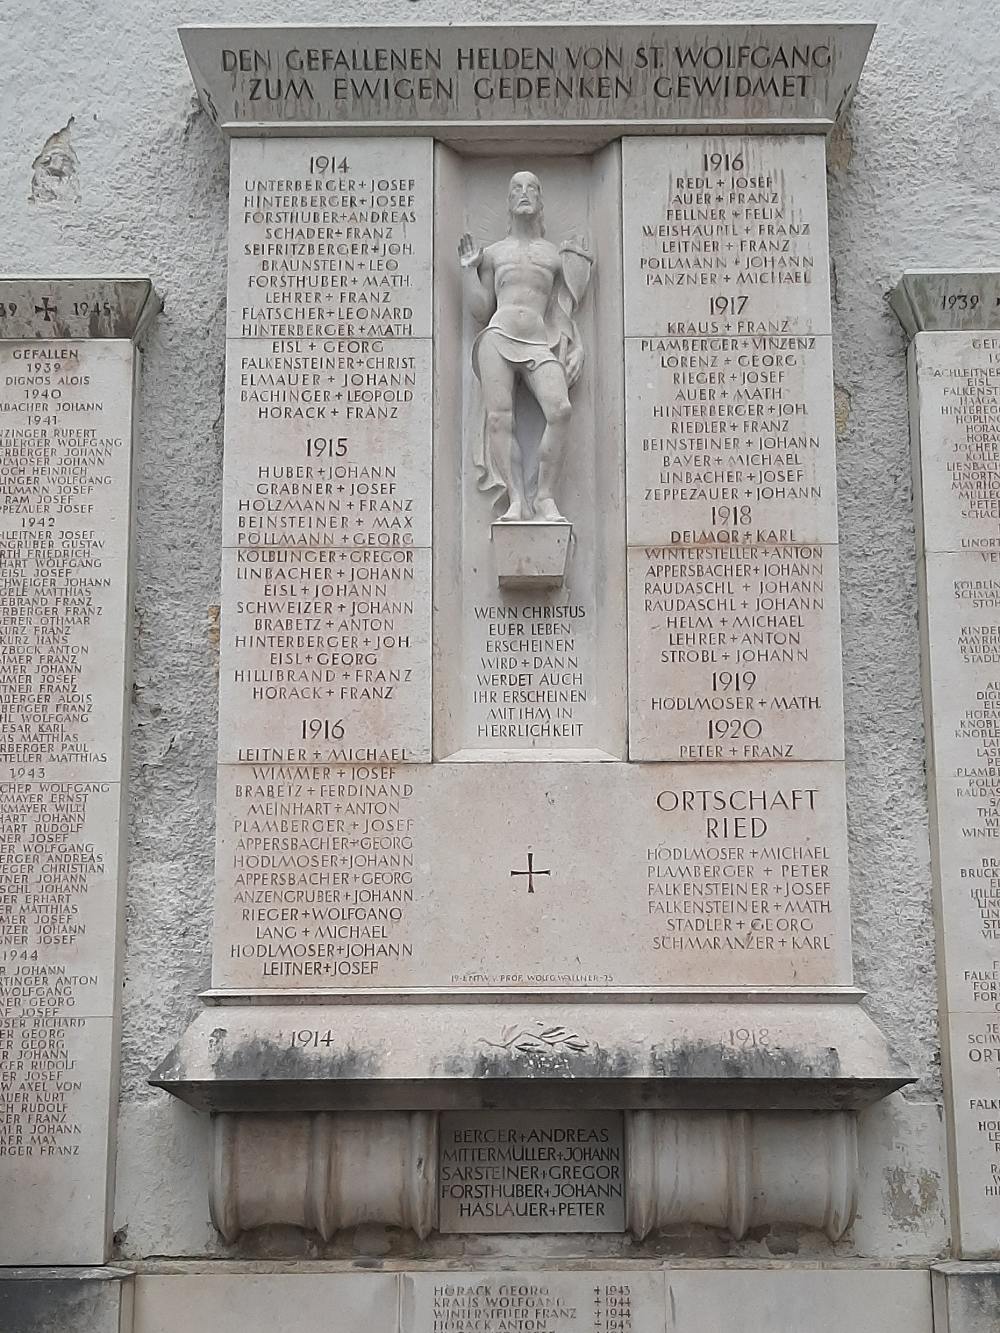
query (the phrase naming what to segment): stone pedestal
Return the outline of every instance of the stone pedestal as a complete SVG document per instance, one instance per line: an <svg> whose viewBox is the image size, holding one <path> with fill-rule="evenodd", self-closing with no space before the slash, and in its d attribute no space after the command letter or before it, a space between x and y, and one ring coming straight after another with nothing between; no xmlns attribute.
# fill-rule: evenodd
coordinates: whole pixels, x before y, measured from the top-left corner
<svg viewBox="0 0 1000 1333"><path fill-rule="evenodd" d="M561 587L564 581L572 534L572 525L567 523L512 523L496 522L490 525L498 582L501 589L552 589Z"/></svg>

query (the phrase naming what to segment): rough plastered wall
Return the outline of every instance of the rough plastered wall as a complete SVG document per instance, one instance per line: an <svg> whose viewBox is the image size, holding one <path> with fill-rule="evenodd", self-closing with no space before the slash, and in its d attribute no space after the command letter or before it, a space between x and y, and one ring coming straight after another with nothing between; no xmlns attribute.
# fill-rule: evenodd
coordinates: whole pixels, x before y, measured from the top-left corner
<svg viewBox="0 0 1000 1333"><path fill-rule="evenodd" d="M862 1132L867 1185L853 1242L839 1254L930 1255L946 1245L940 1098L903 339L884 297L904 266L1000 265L995 146L1000 120L995 74L1000 43L991 6L979 0L844 0L812 10L801 0L758 0L749 11L726 0L636 8L584 0L352 0L275 4L232 0L84 0L58 10L47 0L0 14L4 50L3 141L0 151L0 264L7 273L138 273L151 275L167 303L147 342L136 442L135 669L131 723L131 822L115 1251L119 1258L226 1254L207 1217L207 1122L144 1081L193 1016L209 976L215 764L227 152L197 105L175 30L178 22L516 22L519 18L570 21L879 20L880 27L847 125L830 145L831 251L835 257L834 322L838 413L843 624L856 967L873 1016L922 1079L913 1089L866 1113ZM817 1242L769 1238L740 1247L745 1256L823 1252ZM357 1251L384 1251L386 1238L362 1234L346 1242ZM288 1236L278 1249L310 1249Z"/></svg>

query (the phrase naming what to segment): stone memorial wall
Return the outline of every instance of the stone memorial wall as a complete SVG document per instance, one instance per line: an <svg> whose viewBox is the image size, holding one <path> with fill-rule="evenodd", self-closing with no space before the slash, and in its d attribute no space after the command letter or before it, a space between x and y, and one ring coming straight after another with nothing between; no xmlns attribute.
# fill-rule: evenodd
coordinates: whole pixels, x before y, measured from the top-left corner
<svg viewBox="0 0 1000 1333"><path fill-rule="evenodd" d="M161 303L144 278L0 278L0 1333L328 1333L840 1333L993 1333L1000 1320L1000 852L996 857L1000 604L1000 273L909 271L889 299L908 336L917 560L910 546L902 339L883 292L905 256L988 258L994 108L985 93L954 110L954 88L989 87L989 16L940 14L907 0L883 24L806 22L562 23L555 1L532 23L475 24L482 7L427 25L346 9L335 24L237 26L189 25L165 57L161 16L140 4L126 24L96 0L85 17L20 15L9 76L11 167L0 196L12 269L150 265L167 299L149 346L134 470L138 346ZM112 42L112 82L77 78ZM929 761L923 787L919 652Z"/></svg>
<svg viewBox="0 0 1000 1333"><path fill-rule="evenodd" d="M912 340L909 357L914 481L921 578L929 789L940 942L942 1017L948 1058L954 1210L961 1255L975 1258L993 1252L1000 1229L1000 856L1000 574L1000 282L996 274L918 273L906 274L893 299Z"/></svg>
<svg viewBox="0 0 1000 1333"><path fill-rule="evenodd" d="M33 1197L30 1221L13 1209L0 1211L0 1251L8 1263L102 1263L108 1242L117 1046L118 959L121 912L124 726L128 672L133 394L138 358L133 339L158 307L147 281L75 280L0 280L0 511L3 648L0 669L0 1051L5 1072L0 1091L0 1195Z"/></svg>
<svg viewBox="0 0 1000 1333"><path fill-rule="evenodd" d="M293 1301L300 1333L326 1333L333 1304L342 1333L361 1333L376 1327L391 1333L584 1333L656 1333L671 1326L689 1333L718 1333L737 1313L747 1329L772 1329L777 1318L795 1329L808 1327L818 1333L839 1333L846 1318L860 1329L892 1333L932 1333L926 1272L900 1270L881 1272L847 1269L791 1272L778 1269L710 1271L695 1268L668 1272L587 1267L571 1270L518 1269L488 1273L433 1271L397 1275L388 1273L230 1274L203 1272L189 1274L149 1273L136 1283L136 1323L143 1333L167 1333L210 1315L217 1333L264 1328L286 1317Z"/></svg>

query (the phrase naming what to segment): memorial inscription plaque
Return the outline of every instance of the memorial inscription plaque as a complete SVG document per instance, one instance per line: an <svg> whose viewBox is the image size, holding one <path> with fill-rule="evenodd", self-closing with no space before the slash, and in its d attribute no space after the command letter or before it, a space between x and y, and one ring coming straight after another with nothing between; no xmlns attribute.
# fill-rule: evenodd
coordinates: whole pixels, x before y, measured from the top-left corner
<svg viewBox="0 0 1000 1333"><path fill-rule="evenodd" d="M520 1230L543 1232L624 1231L624 1153L622 1115L616 1112L567 1112L443 1114L440 1121L439 1228L442 1232L505 1232Z"/></svg>
<svg viewBox="0 0 1000 1333"><path fill-rule="evenodd" d="M732 760L777 759L840 760L843 756L833 399L823 142L813 137L708 137L701 139L624 141L623 186L629 577L630 755L636 759Z"/></svg>
<svg viewBox="0 0 1000 1333"><path fill-rule="evenodd" d="M117 1062L117 959L123 868L122 787L129 632L129 552L133 386L138 362L133 340L158 307L147 280L0 279L0 539L4 645L0 678L0 904L0 1052L7 1073L0 1094L0 1193L9 1198L31 1192L31 1210L6 1209L0 1216L0 1244L7 1263L102 1263L106 1256L111 1165L109 1153Z"/></svg>
<svg viewBox="0 0 1000 1333"><path fill-rule="evenodd" d="M995 1252L1000 1221L1000 846L1000 453L1000 322L997 318L997 274L906 274L893 298L913 339L910 349L911 413L924 642L925 698L930 748L929 777L934 865L940 933L949 1081L954 1203L962 1254L971 1257Z"/></svg>
<svg viewBox="0 0 1000 1333"><path fill-rule="evenodd" d="M654 1273L596 1272L581 1274L549 1270L541 1272L454 1274L441 1273L402 1278L402 1324L408 1333L501 1333L505 1330L544 1330L548 1333L662 1333L664 1314L662 1276Z"/></svg>
<svg viewBox="0 0 1000 1333"><path fill-rule="evenodd" d="M155 1077L194 1105L217 1109L215 1219L227 1239L263 1216L238 1166L239 1145L305 1133L345 1157L362 1138L396 1186L306 1172L283 1182L283 1213L328 1234L359 1219L458 1231L622 1230L628 1222L622 1157L638 1107L702 1109L703 1081L721 1107L793 1108L801 1090L834 1116L903 1080L852 989L844 791L829 270L823 138L852 93L871 31L868 27L531 28L527 46L503 29L185 29L184 42L204 107L232 141L216 901L211 1004ZM415 1329L490 1329L495 1310L537 1328L661 1328L663 1299L639 1276L580 1298L579 1278L560 1274L521 1293L420 1279L410 1287ZM640 1229L672 1217L657 1168L644 1171ZM850 1225L850 1154L837 1156L833 1235ZM672 1151L670 1127L644 1122L647 1161ZM836 1121L835 1142L853 1143L853 1125Z"/></svg>
<svg viewBox="0 0 1000 1333"><path fill-rule="evenodd" d="M241 763L267 756L284 761L424 761L430 758L431 322L431 145L424 140L244 140L233 146L232 166L223 542L223 630L220 672L220 762Z"/></svg>
<svg viewBox="0 0 1000 1333"><path fill-rule="evenodd" d="M689 985L847 985L850 979L849 916L842 780L823 765L704 765L693 784L689 765L482 765L359 768L224 766L219 793L215 984L238 988L401 988L530 990L555 985L572 990ZM454 810L461 807L476 836L453 839ZM602 828L611 821L615 842L602 846ZM544 819L525 821L525 810L543 812Z"/></svg>

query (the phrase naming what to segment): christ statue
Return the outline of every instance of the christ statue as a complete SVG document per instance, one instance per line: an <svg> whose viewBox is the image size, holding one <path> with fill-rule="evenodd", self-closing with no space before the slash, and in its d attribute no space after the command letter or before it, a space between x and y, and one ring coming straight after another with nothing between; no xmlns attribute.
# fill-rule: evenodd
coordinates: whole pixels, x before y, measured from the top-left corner
<svg viewBox="0 0 1000 1333"><path fill-rule="evenodd" d="M585 242L571 238L558 247L545 239L541 183L531 171L513 174L508 189L508 229L506 237L480 249L466 233L458 244L467 305L474 318L484 326L473 343L472 364L483 391L485 428L474 452L480 490L500 495L507 506L500 521L566 522L556 503L554 493L569 440L572 411L569 394L583 367L583 346L573 317L589 282L594 260ZM545 422L537 453L537 481L529 495L529 478L534 475L514 416L515 391L520 380L537 403Z"/></svg>

